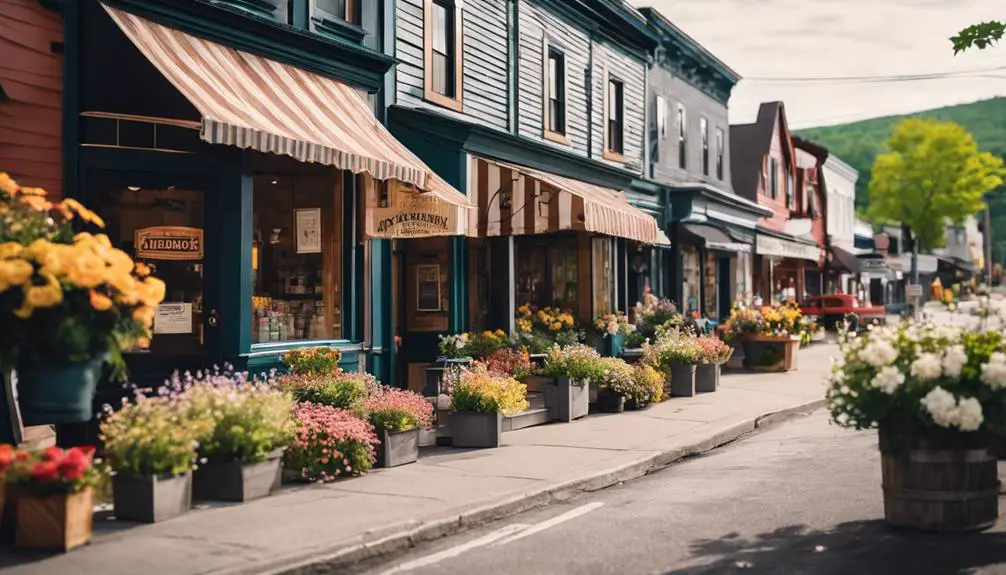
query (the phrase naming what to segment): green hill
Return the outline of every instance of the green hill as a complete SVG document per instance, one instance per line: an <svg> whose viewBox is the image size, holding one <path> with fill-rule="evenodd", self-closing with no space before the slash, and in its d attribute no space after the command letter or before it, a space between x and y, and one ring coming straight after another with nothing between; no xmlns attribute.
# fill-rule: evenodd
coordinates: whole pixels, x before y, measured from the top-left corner
<svg viewBox="0 0 1006 575"><path fill-rule="evenodd" d="M972 133L982 150L988 151L1006 158L1006 96L967 104L946 107L909 114L883 117L839 125L798 130L795 134L820 144L860 172L856 200L857 208L865 208L869 202L867 189L874 158L882 150L894 125L908 117L920 117L956 122Z"/></svg>

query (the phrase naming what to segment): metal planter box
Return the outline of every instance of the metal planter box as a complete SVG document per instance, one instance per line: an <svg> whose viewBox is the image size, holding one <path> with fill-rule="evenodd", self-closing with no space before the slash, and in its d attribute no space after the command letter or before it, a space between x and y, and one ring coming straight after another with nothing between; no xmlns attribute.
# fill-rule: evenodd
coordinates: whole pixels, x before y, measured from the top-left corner
<svg viewBox="0 0 1006 575"><path fill-rule="evenodd" d="M682 397L693 397L696 393L696 364L673 364L671 367L671 374L669 375L670 391L670 395Z"/></svg>
<svg viewBox="0 0 1006 575"><path fill-rule="evenodd" d="M148 476L144 477L130 477L118 474L112 478L114 512L117 519L152 523L167 520L186 513L191 509L192 493L192 474L190 470L182 475L171 477Z"/></svg>
<svg viewBox="0 0 1006 575"><path fill-rule="evenodd" d="M715 392L719 386L721 371L721 366L718 364L700 364L696 366L695 382L696 392L700 393Z"/></svg>
<svg viewBox="0 0 1006 575"><path fill-rule="evenodd" d="M625 410L626 402L625 397L614 392L608 389L600 389L597 398L597 404L598 410L604 413L620 413Z"/></svg>
<svg viewBox="0 0 1006 575"><path fill-rule="evenodd" d="M576 382L568 378L563 377L555 379L554 383L545 386L545 399L551 420L563 422L569 422L587 415L589 411L590 396L589 381Z"/></svg>
<svg viewBox="0 0 1006 575"><path fill-rule="evenodd" d="M380 441L376 448L377 457L375 467L384 468L389 468L417 462L419 455L419 446L420 430L417 428L398 432L392 432L385 429L378 429L377 434Z"/></svg>
<svg viewBox="0 0 1006 575"><path fill-rule="evenodd" d="M244 464L239 461L212 463L202 466L193 473L193 494L195 498L209 500L243 502L268 496L281 482L281 470L283 449L270 453L265 462Z"/></svg>
<svg viewBox="0 0 1006 575"><path fill-rule="evenodd" d="M501 446L503 420L502 414L498 413L456 412L451 413L451 428L453 445L457 447L480 448L492 448Z"/></svg>

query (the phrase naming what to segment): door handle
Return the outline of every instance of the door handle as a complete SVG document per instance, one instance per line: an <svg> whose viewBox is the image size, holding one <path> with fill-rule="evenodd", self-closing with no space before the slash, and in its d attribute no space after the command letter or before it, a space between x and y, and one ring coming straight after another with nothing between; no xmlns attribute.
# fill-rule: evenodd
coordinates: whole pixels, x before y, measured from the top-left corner
<svg viewBox="0 0 1006 575"><path fill-rule="evenodd" d="M220 322L220 318L218 313L216 309L211 309L208 315L207 322L209 326L214 328L218 327Z"/></svg>

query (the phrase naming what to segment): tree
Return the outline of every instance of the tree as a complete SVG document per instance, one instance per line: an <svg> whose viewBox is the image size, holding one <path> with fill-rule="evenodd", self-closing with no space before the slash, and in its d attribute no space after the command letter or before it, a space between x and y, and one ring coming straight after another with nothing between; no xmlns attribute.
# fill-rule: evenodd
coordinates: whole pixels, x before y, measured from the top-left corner
<svg viewBox="0 0 1006 575"><path fill-rule="evenodd" d="M875 222L899 222L907 226L918 241L921 251L943 246L946 219L960 225L968 217L985 208L984 196L1003 183L1003 159L987 152L980 152L972 135L956 123L910 118L895 126L887 143L887 152L876 157L869 186L870 204L868 216Z"/></svg>
<svg viewBox="0 0 1006 575"><path fill-rule="evenodd" d="M1006 34L1006 20L1000 21L989 21L969 26L961 30L957 35L950 38L953 45L955 55L968 49L974 47L978 49L984 49L988 47L996 45Z"/></svg>

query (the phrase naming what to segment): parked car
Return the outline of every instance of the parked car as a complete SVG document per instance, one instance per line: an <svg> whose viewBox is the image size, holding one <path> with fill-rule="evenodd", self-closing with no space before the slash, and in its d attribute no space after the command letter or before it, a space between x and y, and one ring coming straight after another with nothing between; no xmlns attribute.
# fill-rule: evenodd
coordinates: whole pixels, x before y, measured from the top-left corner
<svg viewBox="0 0 1006 575"><path fill-rule="evenodd" d="M826 329L832 329L843 320L849 321L853 329L864 329L871 324L886 324L886 310L884 306L863 305L855 296L848 294L831 294L829 295L807 297L801 307L801 313L805 316L816 317Z"/></svg>

